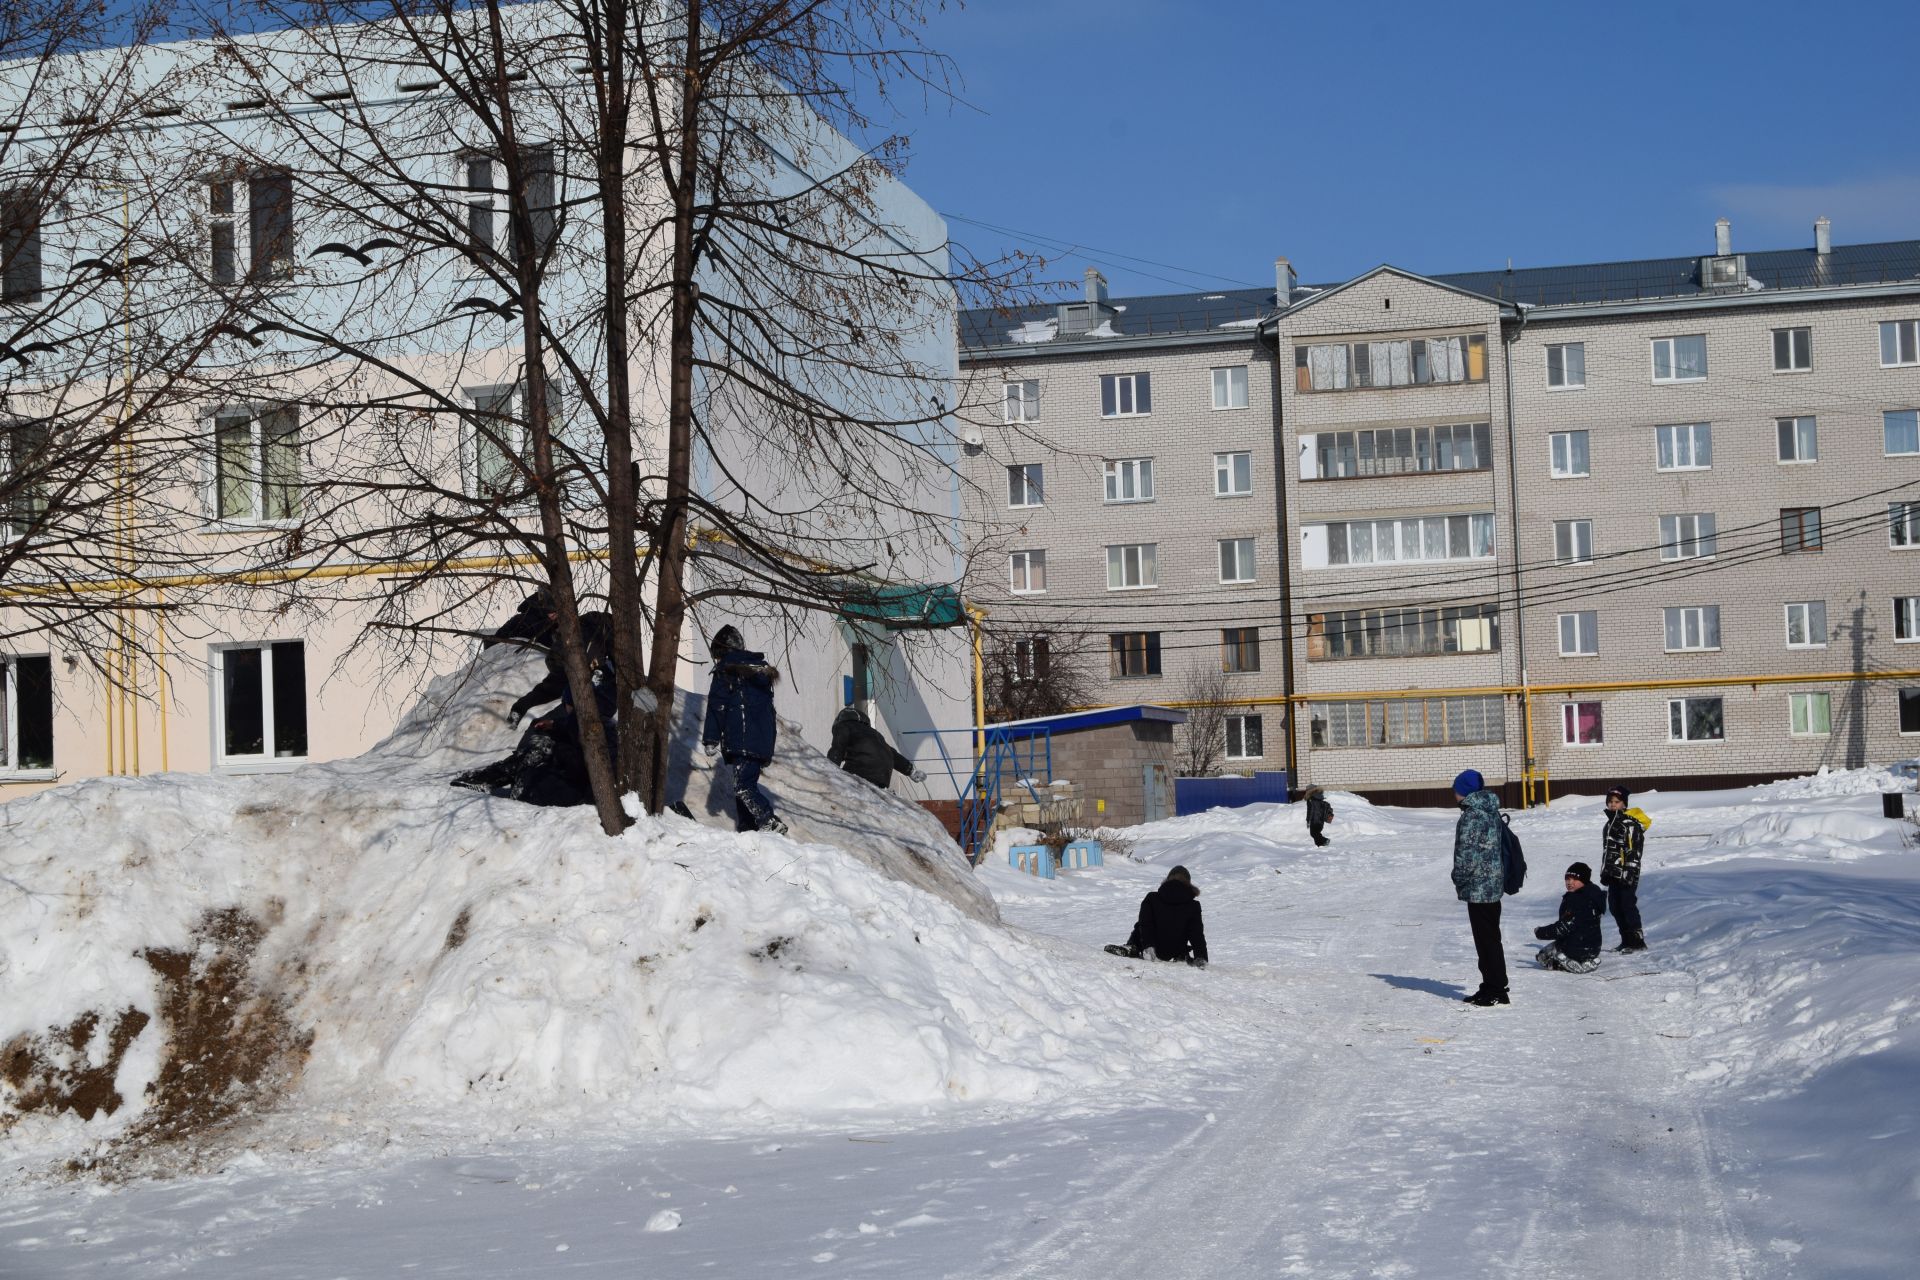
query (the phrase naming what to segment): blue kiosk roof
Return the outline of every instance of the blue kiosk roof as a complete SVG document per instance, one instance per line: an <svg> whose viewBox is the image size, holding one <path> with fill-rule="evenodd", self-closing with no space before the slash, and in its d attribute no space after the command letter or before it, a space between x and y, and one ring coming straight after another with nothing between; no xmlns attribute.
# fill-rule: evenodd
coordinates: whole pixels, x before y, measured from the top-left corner
<svg viewBox="0 0 1920 1280"><path fill-rule="evenodd" d="M1052 716L985 725L987 734L1013 739L1028 737L1043 733L1055 734L1098 728L1135 721L1155 721L1176 724L1185 723L1188 718L1185 711L1151 704L1136 704L1128 706L1101 708Z"/></svg>

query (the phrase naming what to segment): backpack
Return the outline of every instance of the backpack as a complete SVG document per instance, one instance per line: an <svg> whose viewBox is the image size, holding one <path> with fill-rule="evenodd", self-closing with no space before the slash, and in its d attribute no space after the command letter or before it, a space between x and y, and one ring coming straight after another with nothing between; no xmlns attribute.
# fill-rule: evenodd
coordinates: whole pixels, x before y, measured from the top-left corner
<svg viewBox="0 0 1920 1280"><path fill-rule="evenodd" d="M1507 814L1501 813L1500 818L1500 844L1503 868L1503 892L1507 895L1518 894L1523 886L1527 870L1525 859L1520 841L1512 829Z"/></svg>

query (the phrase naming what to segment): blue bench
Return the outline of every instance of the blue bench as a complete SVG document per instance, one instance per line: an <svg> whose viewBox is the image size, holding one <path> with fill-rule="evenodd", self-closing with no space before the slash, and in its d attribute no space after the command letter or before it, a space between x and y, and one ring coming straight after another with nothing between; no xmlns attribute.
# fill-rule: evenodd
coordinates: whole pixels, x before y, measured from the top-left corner
<svg viewBox="0 0 1920 1280"><path fill-rule="evenodd" d="M1029 873L1043 879L1056 879L1055 863L1051 849L1044 845L1015 845L1009 847L1009 865L1016 870Z"/></svg>

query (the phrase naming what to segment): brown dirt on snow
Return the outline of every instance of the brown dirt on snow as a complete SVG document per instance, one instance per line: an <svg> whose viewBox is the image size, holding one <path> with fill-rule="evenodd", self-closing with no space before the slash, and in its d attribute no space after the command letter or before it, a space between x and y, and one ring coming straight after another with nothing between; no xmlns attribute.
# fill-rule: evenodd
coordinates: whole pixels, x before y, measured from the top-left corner
<svg viewBox="0 0 1920 1280"><path fill-rule="evenodd" d="M74 1112L87 1121L97 1114L113 1114L125 1102L113 1085L126 1050L148 1024L150 1015L131 1006L115 1015L105 1034L105 1052L98 1064L91 1063L88 1051L100 1030L101 1016L96 1010L87 1012L65 1027L57 1027L40 1036L20 1035L0 1046L0 1078L14 1091L8 1109L0 1114L0 1134L8 1130L25 1114L37 1111Z"/></svg>

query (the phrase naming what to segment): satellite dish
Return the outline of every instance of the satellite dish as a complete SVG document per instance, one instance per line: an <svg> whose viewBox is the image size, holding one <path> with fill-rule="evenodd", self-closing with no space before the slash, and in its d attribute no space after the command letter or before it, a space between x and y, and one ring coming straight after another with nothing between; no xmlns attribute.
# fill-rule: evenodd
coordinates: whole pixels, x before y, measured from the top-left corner
<svg viewBox="0 0 1920 1280"><path fill-rule="evenodd" d="M960 437L964 444L973 448L978 448L984 446L984 437L982 431L976 426L968 425L961 430Z"/></svg>

